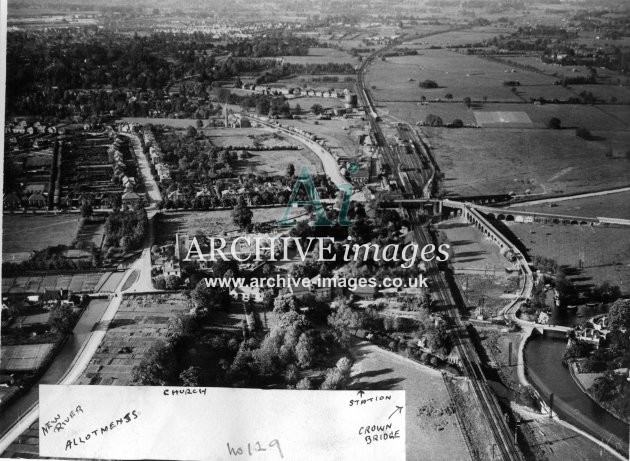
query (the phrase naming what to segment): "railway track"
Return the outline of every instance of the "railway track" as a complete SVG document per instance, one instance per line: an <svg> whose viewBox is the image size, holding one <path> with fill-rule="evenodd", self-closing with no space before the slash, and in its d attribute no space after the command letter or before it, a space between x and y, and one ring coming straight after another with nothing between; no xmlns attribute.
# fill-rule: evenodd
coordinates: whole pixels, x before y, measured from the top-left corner
<svg viewBox="0 0 630 461"><path fill-rule="evenodd" d="M427 264L427 272L432 275L432 280L434 284L434 290L438 295L440 304L445 307L449 317L452 321L451 330L454 334L454 341L455 347L461 359L464 373L469 377L475 397L480 406L495 440L495 445L498 449L499 459L519 461L523 458L513 439L513 435L508 428L505 418L494 395L488 385L484 374L477 359L477 354L467 335L466 328L461 320L451 289L443 273L434 260ZM414 235L418 244L422 246L431 243L422 229L415 213L411 212L408 216L413 228Z"/></svg>

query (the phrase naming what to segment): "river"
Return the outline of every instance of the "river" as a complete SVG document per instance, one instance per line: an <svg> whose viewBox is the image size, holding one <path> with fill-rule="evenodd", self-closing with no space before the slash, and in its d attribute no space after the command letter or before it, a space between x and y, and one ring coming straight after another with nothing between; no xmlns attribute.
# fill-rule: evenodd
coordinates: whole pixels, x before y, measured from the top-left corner
<svg viewBox="0 0 630 461"><path fill-rule="evenodd" d="M629 428L627 424L614 417L582 392L571 376L568 370L562 363L562 359L566 345L566 340L554 339L538 336L531 339L525 349L524 354L528 379L542 395L545 401L549 403L550 392L554 394L554 410L564 420L608 443L622 453L628 454Z"/></svg>

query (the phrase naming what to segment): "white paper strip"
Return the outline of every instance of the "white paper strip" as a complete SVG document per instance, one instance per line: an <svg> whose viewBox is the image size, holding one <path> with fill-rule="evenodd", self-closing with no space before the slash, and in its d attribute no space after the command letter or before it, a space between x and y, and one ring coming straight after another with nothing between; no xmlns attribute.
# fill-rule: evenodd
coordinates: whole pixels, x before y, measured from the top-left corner
<svg viewBox="0 0 630 461"><path fill-rule="evenodd" d="M90 386L42 386L40 390L40 456L67 458L207 460L250 460L255 461L298 460L333 460L397 461L405 459L405 391L313 391L210 388Z"/></svg>

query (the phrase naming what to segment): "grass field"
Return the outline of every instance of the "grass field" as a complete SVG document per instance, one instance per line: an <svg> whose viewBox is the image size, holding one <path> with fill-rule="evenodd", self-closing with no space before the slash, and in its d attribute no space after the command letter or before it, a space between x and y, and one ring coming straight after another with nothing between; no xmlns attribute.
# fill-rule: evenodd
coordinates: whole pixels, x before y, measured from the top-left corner
<svg viewBox="0 0 630 461"><path fill-rule="evenodd" d="M595 217L604 217L628 219L630 216L630 192L625 192L599 196L576 199L558 202L553 203L553 207L548 204L540 204L524 206L514 206L514 209L519 209L544 213L553 213L576 216Z"/></svg>
<svg viewBox="0 0 630 461"><path fill-rule="evenodd" d="M76 236L79 225L79 215L10 214L4 214L3 219L2 254L3 262L19 262L29 258L31 250L40 250L50 246L63 244L70 245Z"/></svg>
<svg viewBox="0 0 630 461"><path fill-rule="evenodd" d="M425 50L414 56L390 57L385 61L375 61L366 74L366 82L369 87L377 86L373 93L375 98L380 101L417 100L423 95L429 99L439 97L443 98L446 93L451 93L454 99L460 101L467 96L475 100L483 100L484 96L493 101L523 101L516 94L512 93L510 87L502 85L505 80L518 80L521 84L519 91L528 86L553 85L555 78L537 73L517 70L505 64L488 61L475 56L471 56L443 49L437 50ZM420 82L427 79L434 80L440 87L435 89L423 89L418 86ZM562 91L562 87L555 87L558 91Z"/></svg>
<svg viewBox="0 0 630 461"><path fill-rule="evenodd" d="M340 64L347 63L354 64L358 63L358 59L343 51L332 48L312 48L309 48L308 56L286 56L283 58L285 63L294 64L322 64L331 63Z"/></svg>
<svg viewBox="0 0 630 461"><path fill-rule="evenodd" d="M630 232L627 227L614 227L526 224L508 223L509 228L527 248L530 256L544 256L556 260L559 264L577 268L582 253L585 268L572 277L576 284L584 288L607 281L612 285L618 285L626 296L630 293Z"/></svg>
<svg viewBox="0 0 630 461"><path fill-rule="evenodd" d="M572 130L547 130L503 128L467 129L424 128L422 130L431 146L432 152L446 177L443 184L447 193L459 195L477 195L515 192L521 195L528 190L532 193L570 193L586 191L598 188L620 186L630 183L630 172L627 159L617 156L610 158L606 156L612 144L616 145L624 139L630 140L630 133L602 133L607 139L600 141L586 141L576 137Z"/></svg>
<svg viewBox="0 0 630 461"><path fill-rule="evenodd" d="M236 167L236 172L240 174L246 173L259 174L265 174L271 176L282 176L286 174L287 164L292 163L299 171L303 166L307 166L312 175L323 172L323 165L317 156L305 147L300 150L280 150L258 151L251 151L247 160L238 160Z"/></svg>
<svg viewBox="0 0 630 461"><path fill-rule="evenodd" d="M353 387L357 389L402 389L406 391L406 440L408 461L431 460L469 460L468 451L457 420L452 403L440 373L384 350L366 342L360 342L351 350L356 360L352 369Z"/></svg>

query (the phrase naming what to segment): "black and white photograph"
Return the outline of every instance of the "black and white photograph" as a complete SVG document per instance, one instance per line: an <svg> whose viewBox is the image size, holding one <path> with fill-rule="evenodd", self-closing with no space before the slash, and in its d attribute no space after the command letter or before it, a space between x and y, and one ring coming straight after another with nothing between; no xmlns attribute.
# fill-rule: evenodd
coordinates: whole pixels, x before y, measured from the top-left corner
<svg viewBox="0 0 630 461"><path fill-rule="evenodd" d="M626 0L135 0L0 0L0 149L2 156L0 383L0 459L234 461L630 461L630 2Z"/></svg>

